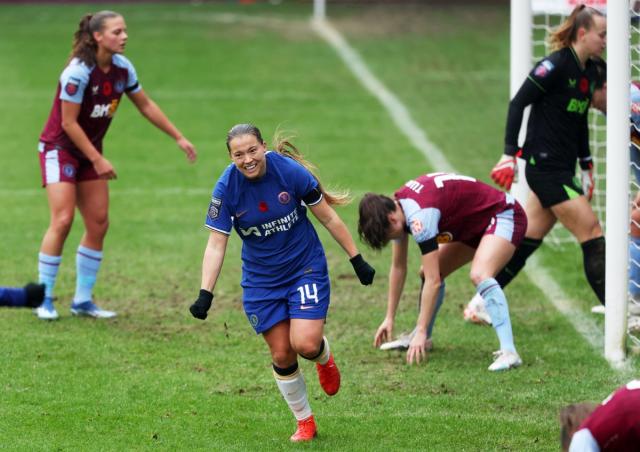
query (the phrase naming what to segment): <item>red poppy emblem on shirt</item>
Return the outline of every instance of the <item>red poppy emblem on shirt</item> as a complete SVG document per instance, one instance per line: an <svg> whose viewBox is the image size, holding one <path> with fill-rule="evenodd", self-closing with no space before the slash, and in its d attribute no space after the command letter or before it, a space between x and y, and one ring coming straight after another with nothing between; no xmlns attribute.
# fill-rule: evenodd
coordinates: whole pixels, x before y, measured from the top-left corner
<svg viewBox="0 0 640 452"><path fill-rule="evenodd" d="M103 84L103 94L106 96L110 96L112 93L112 86L111 82L107 81L106 80Z"/></svg>
<svg viewBox="0 0 640 452"><path fill-rule="evenodd" d="M68 95L72 96L76 94L78 90L78 84L72 83L70 82L65 85L65 91Z"/></svg>
<svg viewBox="0 0 640 452"><path fill-rule="evenodd" d="M588 80L584 77L580 79L579 88L582 93L584 93L588 92L589 86Z"/></svg>
<svg viewBox="0 0 640 452"><path fill-rule="evenodd" d="M266 202L262 201L260 201L258 206L260 211L263 212L264 212L268 211L268 207Z"/></svg>

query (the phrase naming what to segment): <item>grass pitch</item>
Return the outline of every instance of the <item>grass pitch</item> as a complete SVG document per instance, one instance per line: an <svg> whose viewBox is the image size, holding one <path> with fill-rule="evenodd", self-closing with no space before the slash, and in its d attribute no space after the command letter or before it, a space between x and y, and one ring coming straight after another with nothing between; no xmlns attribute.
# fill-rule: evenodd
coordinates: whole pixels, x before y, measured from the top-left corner
<svg viewBox="0 0 640 452"><path fill-rule="evenodd" d="M309 5L104 5L124 13L130 33L127 55L135 65L143 87L199 149L198 163L189 166L171 140L154 130L126 100L122 102L104 146L120 177L111 184L111 224L95 298L121 315L111 322L71 318L68 310L74 287L74 254L82 229L78 218L66 245L56 291L60 322L43 323L24 310L3 310L0 315L3 346L0 352L0 446L13 450L279 450L298 447L287 443L295 424L272 379L267 347L252 331L241 309L239 239L232 237L210 318L201 323L186 311L199 289L201 257L208 234L202 227L212 186L228 160L223 138L234 123L254 121L268 138L279 127L297 132L297 144L317 166L324 183L351 189L357 199L365 190L389 193L419 172L433 170L392 124L386 112L369 96L333 53L308 27ZM401 353L384 353L371 348L372 337L384 314L389 254L362 250L378 271L374 287L360 287L344 254L323 229L318 228L329 258L334 293L326 330L343 374L343 388L335 398L324 397L311 363L301 362L321 436L309 447L330 450L555 450L558 446L557 411L563 404L581 400L598 401L637 372L637 360L626 373L614 372L523 274L507 289L516 339L524 367L501 375L485 371L498 344L492 329L463 324L460 312L474 292L464 269L447 280L447 297L434 332L435 348L427 364L408 368ZM330 7L331 19L379 78L407 105L414 117L459 171L487 181L489 170L501 151L508 96L508 12L498 7ZM36 147L79 17L97 6L0 6L0 156L5 171L0 179L1 283L15 286L37 277L36 256L49 217L44 192L40 189ZM570 245L557 250L543 248L539 254L568 294L587 309L596 302L582 275L579 249ZM409 278L395 331L410 330L414 323L419 278ZM338 211L355 233L356 203ZM417 270L418 254L414 249L411 258Z"/></svg>

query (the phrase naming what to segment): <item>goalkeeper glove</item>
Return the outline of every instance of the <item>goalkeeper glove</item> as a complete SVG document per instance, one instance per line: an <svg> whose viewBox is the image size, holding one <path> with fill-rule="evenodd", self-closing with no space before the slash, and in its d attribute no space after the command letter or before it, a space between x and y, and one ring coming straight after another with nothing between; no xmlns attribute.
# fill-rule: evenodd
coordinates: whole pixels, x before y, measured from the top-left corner
<svg viewBox="0 0 640 452"><path fill-rule="evenodd" d="M207 318L207 311L211 308L214 295L210 292L202 288L199 293L198 299L191 305L189 309L192 315L196 318L203 320Z"/></svg>
<svg viewBox="0 0 640 452"><path fill-rule="evenodd" d="M491 171L491 177L496 184L510 191L510 189L517 172L517 165L516 156L506 155L505 153Z"/></svg>
<svg viewBox="0 0 640 452"><path fill-rule="evenodd" d="M591 201L595 185L594 182L592 165L587 169L581 169L581 183L583 192L588 201Z"/></svg>
<svg viewBox="0 0 640 452"><path fill-rule="evenodd" d="M361 254L357 254L357 255L351 258L350 261L353 267L358 278L362 285L368 285L372 283L375 273L375 269L368 264L363 258Z"/></svg>

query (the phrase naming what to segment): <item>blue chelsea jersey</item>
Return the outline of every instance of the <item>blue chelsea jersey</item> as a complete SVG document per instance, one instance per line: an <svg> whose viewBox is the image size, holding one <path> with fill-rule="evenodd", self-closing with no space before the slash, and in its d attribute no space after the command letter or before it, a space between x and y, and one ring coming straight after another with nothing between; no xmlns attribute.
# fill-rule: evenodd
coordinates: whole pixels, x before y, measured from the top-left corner
<svg viewBox="0 0 640 452"><path fill-rule="evenodd" d="M307 210L301 199L318 187L318 183L309 171L293 159L271 151L265 154L266 174L258 180L247 179L233 164L229 165L218 180L214 189L205 224L210 229L229 235L233 226L243 241L242 254L243 270L242 287L274 287L288 284L304 274L314 272L327 273L327 266L323 248L314 227L307 217Z"/></svg>

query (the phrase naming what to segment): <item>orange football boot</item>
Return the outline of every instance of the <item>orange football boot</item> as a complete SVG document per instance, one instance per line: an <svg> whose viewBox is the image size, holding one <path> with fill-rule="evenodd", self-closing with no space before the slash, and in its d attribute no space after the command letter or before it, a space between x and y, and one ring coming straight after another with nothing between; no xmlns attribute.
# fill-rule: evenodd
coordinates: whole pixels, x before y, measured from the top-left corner
<svg viewBox="0 0 640 452"><path fill-rule="evenodd" d="M324 366L316 362L316 367L318 374L320 384L327 395L331 396L336 394L340 387L340 383L341 379L339 369L335 363L333 355L331 353L328 361Z"/></svg>
<svg viewBox="0 0 640 452"><path fill-rule="evenodd" d="M302 420L297 421L297 429L293 435L289 438L293 442L304 442L313 440L317 435L317 430L313 414L307 418Z"/></svg>

